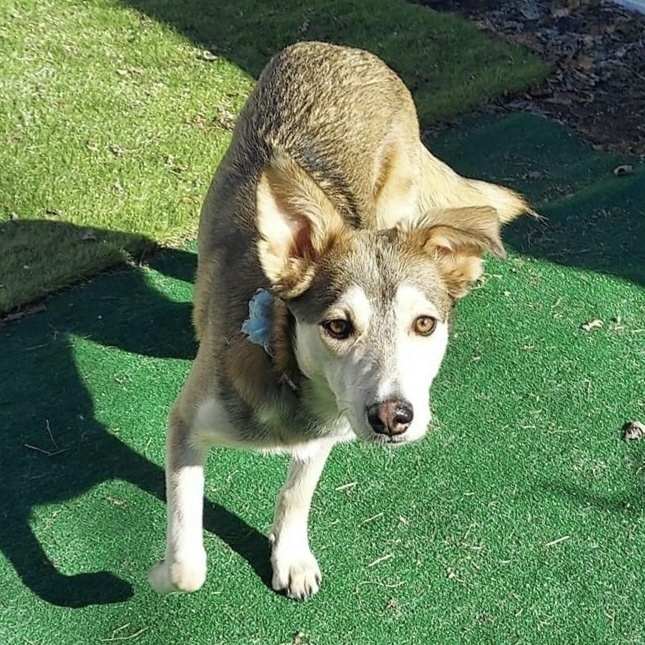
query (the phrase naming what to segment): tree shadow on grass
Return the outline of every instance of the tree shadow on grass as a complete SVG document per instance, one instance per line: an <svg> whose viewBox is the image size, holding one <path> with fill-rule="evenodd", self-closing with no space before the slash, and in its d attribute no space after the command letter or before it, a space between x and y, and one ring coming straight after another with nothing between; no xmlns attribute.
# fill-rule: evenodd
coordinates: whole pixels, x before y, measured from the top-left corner
<svg viewBox="0 0 645 645"><path fill-rule="evenodd" d="M71 337L80 336L99 344L150 357L191 359L195 351L188 302L173 302L151 287L142 268L122 269L110 272L89 283L47 300L45 312L0 326L0 430L3 449L0 454L0 474L2 501L0 508L0 549L25 584L40 598L55 605L75 607L124 601L133 594L131 585L108 571L86 572L69 575L63 574L34 533L32 512L39 507L73 499L106 481L117 479L129 482L160 500L165 500L163 470L130 448L95 418L93 400L76 365ZM204 528L218 536L247 561L266 584L270 583L269 550L266 538L224 507L205 501ZM196 254L179 250L163 250L151 258L150 265L166 276L189 281L195 270ZM35 226L42 234L55 232L41 229L71 226L64 223L22 222L21 226ZM97 243L113 234L96 230ZM82 524L82 517L73 520Z"/></svg>
<svg viewBox="0 0 645 645"><path fill-rule="evenodd" d="M367 49L383 58L403 79L407 86L416 96L422 116L435 118L450 112L466 110L488 97L514 89L523 89L546 74L546 69L537 58L529 59L519 48L482 34L454 15L434 12L426 7L398 0L380 0L373 2L358 0L318 0L311 2L240 0L233 2L218 0L118 0L123 6L138 11L142 30L154 21L168 26L200 48L216 55L206 57L213 65L225 58L255 79L273 54L298 41L321 41Z"/></svg>
<svg viewBox="0 0 645 645"><path fill-rule="evenodd" d="M119 0L123 6L134 8L141 14L144 29L150 19L169 26L199 47L231 62L254 78L258 77L270 57L288 45L304 40L325 41L367 49L381 56L401 74L411 91L433 87L432 69L443 61L428 61L442 50L442 43L453 44L454 18L447 14L435 16L433 24L441 23L444 29L436 28L431 35L418 27L429 10L424 7L403 4L390 0L368 3L352 0L336 0L329 2L292 3L287 0L278 0L269 3L256 0L240 0L235 3L218 0ZM489 60L511 62L508 50L501 55L490 47L479 52L483 63Z"/></svg>

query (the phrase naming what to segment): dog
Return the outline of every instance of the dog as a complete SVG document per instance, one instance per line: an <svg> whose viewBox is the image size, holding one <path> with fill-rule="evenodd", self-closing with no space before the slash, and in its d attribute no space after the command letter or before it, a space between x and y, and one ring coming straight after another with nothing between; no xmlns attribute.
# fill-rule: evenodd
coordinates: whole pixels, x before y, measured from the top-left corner
<svg viewBox="0 0 645 645"><path fill-rule="evenodd" d="M333 445L357 438L376 443L403 445L422 439L432 421L428 393L446 352L452 307L481 275L483 254L506 257L500 234L502 225L531 210L524 198L507 188L463 177L435 157L422 145L414 102L404 83L382 60L367 51L317 42L301 42L285 49L270 59L239 117L229 147L211 183L201 211L193 319L199 346L190 374L169 415L166 462L167 538L165 557L150 570L149 579L156 592L197 591L204 584L207 566L202 533L204 466L209 448L215 445L292 454L287 480L277 498L271 540L272 587L294 599L307 599L318 591L322 574L308 543L308 515L314 490Z"/></svg>

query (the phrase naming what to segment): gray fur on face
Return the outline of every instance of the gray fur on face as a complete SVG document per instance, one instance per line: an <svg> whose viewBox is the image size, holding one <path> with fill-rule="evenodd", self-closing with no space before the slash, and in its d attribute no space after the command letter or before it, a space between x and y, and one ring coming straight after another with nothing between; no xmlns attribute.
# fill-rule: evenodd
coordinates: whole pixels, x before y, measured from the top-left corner
<svg viewBox="0 0 645 645"><path fill-rule="evenodd" d="M390 310L398 285L405 283L418 287L436 307L442 321L447 321L454 302L446 290L434 263L426 254L408 244L406 234L395 229L381 231L361 230L353 234L350 248L345 247L337 253L333 246L327 255L321 259L309 288L300 296L287 302L288 306L298 321L306 323L321 323L324 314L351 285L360 286L377 311L384 312Z"/></svg>

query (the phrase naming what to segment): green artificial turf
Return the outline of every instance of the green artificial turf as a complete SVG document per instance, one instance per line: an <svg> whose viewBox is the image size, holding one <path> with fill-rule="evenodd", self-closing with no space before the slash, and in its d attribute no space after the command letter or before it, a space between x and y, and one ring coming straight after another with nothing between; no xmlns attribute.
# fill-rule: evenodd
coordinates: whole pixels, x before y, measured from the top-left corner
<svg viewBox="0 0 645 645"><path fill-rule="evenodd" d="M163 552L165 513L162 470L166 413L185 377L195 349L189 321L194 250L169 250L153 256L148 266L116 270L46 301L48 310L0 328L0 496L0 641L4 644L90 644L122 641L149 645L243 643L299 645L451 643L644 643L645 443L622 443L619 432L624 421L645 418L645 271L641 257L645 236L645 167L635 164L633 175L617 178L611 173L616 164L634 160L596 153L561 127L531 115L515 115L499 120L469 122L434 141L434 149L460 169L525 188L548 222L525 221L506 229L512 254L508 262L488 261L485 282L459 305L452 345L432 393L436 428L421 444L392 451L356 444L335 449L312 506L311 541L325 576L320 594L304 605L272 593L265 536L286 465L285 459L224 450L214 450L208 469L205 542L211 568L204 590L189 596L157 597L146 584L147 569ZM586 331L580 326L597 318L603 326Z"/></svg>
<svg viewBox="0 0 645 645"><path fill-rule="evenodd" d="M340 0L303 3L280 2L187 0L183 3L160 0L4 0L0 1L0 285L0 313L133 256L137 258L151 245L184 238L194 232L205 189L228 143L235 118L263 65L273 53L296 40L319 39L368 48L392 64L414 92L422 118L435 121L464 111L506 91L521 89L544 76L546 65L517 48L483 34L466 21L400 0ZM44 226L19 228L19 221L45 220ZM110 231L87 237L86 226ZM47 221L71 224L82 228L47 226Z"/></svg>

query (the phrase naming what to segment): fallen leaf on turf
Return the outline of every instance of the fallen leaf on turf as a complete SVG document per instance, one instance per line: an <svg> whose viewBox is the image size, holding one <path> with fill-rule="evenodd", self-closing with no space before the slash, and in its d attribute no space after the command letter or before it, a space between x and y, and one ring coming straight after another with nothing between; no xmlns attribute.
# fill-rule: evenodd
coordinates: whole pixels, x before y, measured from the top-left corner
<svg viewBox="0 0 645 645"><path fill-rule="evenodd" d="M96 233L90 229L87 229L81 233L80 238L83 241L95 241L97 238Z"/></svg>
<svg viewBox="0 0 645 645"><path fill-rule="evenodd" d="M128 151L118 144L114 143L108 145L108 147L111 153L118 157L127 154Z"/></svg>
<svg viewBox="0 0 645 645"><path fill-rule="evenodd" d="M645 425L637 421L632 421L625 424L622 429L623 435L623 440L628 441L639 440L645 437Z"/></svg>
<svg viewBox="0 0 645 645"><path fill-rule="evenodd" d="M203 50L205 51L202 51L199 57L201 59L208 62L213 62L217 60L218 60L218 56L212 52L208 50Z"/></svg>
<svg viewBox="0 0 645 645"><path fill-rule="evenodd" d="M117 499L110 496L105 497L106 501L107 501L115 506L121 507L126 505L126 502L123 500Z"/></svg>
<svg viewBox="0 0 645 645"><path fill-rule="evenodd" d="M215 124L222 129L232 131L236 125L237 115L233 112L222 106L220 106L217 114L214 120Z"/></svg>
<svg viewBox="0 0 645 645"><path fill-rule="evenodd" d="M613 169L613 174L616 176L622 176L634 173L633 172L633 166L629 164L623 164L625 165L620 165Z"/></svg>
<svg viewBox="0 0 645 645"><path fill-rule="evenodd" d="M593 320L588 322L581 325L581 328L585 331L589 331L595 328L599 328L603 326L603 324L602 320L596 319Z"/></svg>
<svg viewBox="0 0 645 645"><path fill-rule="evenodd" d="M295 634L293 638L292 645L305 645L305 641L303 640L305 636L304 632L300 631Z"/></svg>

